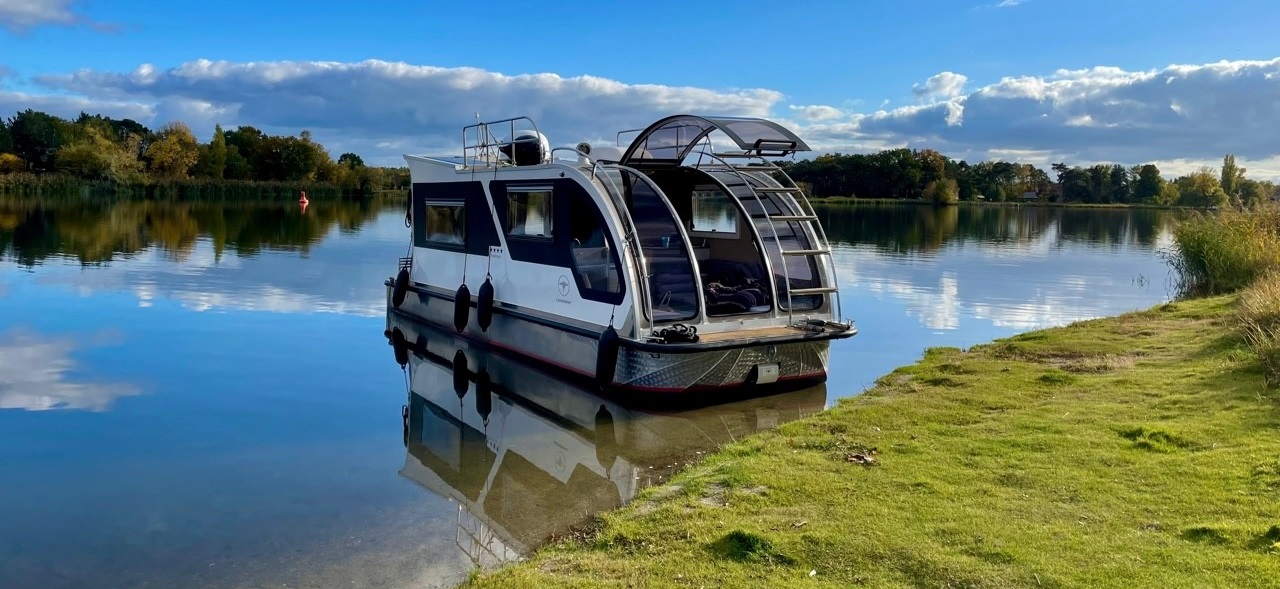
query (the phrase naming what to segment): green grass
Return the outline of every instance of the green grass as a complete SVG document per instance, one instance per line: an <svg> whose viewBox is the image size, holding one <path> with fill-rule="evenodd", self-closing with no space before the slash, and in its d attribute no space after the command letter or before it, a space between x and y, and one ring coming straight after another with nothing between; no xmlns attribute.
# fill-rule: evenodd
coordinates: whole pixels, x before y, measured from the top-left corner
<svg viewBox="0 0 1280 589"><path fill-rule="evenodd" d="M629 507L602 515L593 533L550 544L528 561L472 577L467 587L1161 587L1280 587L1280 398L1262 386L1262 368L1235 326L1233 296L1167 304L1149 311L1022 335L968 350L931 348L920 362L883 377L875 388L824 413L730 445L662 485L645 490Z"/></svg>

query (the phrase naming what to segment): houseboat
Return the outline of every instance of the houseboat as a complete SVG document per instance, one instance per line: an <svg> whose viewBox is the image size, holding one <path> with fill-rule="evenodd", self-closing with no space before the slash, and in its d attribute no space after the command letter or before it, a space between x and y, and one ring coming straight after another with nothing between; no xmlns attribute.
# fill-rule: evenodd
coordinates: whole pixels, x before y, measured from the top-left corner
<svg viewBox="0 0 1280 589"><path fill-rule="evenodd" d="M600 387L645 393L685 393L784 383L801 384L825 380L830 341L855 335L856 327L841 315L836 272L828 239L803 191L771 160L809 150L804 141L783 126L764 119L675 115L641 128L627 146L588 144L553 149L533 120L523 117L474 124L462 128L462 155L447 157L405 156L413 180L407 217L412 241L395 277L386 280L389 315L403 314L456 331L460 336L594 380Z"/></svg>
<svg viewBox="0 0 1280 589"><path fill-rule="evenodd" d="M451 325L442 331L400 314L393 316L389 337L396 359L408 374L403 420L405 455L400 475L456 505L456 547L477 566L490 566L521 558L555 536L564 535L596 514L628 503L642 488L663 482L680 468L724 444L824 410L827 397L824 385L682 412L645 410L597 394L593 385L555 376L538 366L489 349L485 344L456 335Z"/></svg>

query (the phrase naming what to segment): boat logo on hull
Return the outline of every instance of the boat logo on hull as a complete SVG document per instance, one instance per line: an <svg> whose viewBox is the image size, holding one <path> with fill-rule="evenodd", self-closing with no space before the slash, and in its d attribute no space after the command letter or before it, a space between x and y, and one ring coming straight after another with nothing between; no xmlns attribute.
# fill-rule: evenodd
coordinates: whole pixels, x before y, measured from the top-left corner
<svg viewBox="0 0 1280 589"><path fill-rule="evenodd" d="M558 282L559 294L563 297L568 296L570 288L570 283L566 275L560 275Z"/></svg>

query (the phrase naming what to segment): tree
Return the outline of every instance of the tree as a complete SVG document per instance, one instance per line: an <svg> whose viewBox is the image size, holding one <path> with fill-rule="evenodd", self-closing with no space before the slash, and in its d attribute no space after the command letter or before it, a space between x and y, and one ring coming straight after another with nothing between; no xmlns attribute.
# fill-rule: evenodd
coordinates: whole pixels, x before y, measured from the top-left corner
<svg viewBox="0 0 1280 589"><path fill-rule="evenodd" d="M0 118L0 153L11 153L13 149L12 135L10 131L8 123L4 119Z"/></svg>
<svg viewBox="0 0 1280 589"><path fill-rule="evenodd" d="M1111 171L1111 166L1104 164L1097 164L1092 166L1088 169L1089 187L1089 199L1085 202L1096 203L1108 203L1113 202L1110 179Z"/></svg>
<svg viewBox="0 0 1280 589"><path fill-rule="evenodd" d="M1179 204L1186 206L1203 207L1224 207L1230 203L1229 197L1222 188L1218 178L1210 168L1203 168L1198 171L1189 175L1178 178L1175 182L1180 190Z"/></svg>
<svg viewBox="0 0 1280 589"><path fill-rule="evenodd" d="M242 154L239 148L229 144L227 154L227 160L223 178L231 180L247 180L252 178L252 166L248 160Z"/></svg>
<svg viewBox="0 0 1280 589"><path fill-rule="evenodd" d="M1223 191L1231 198L1237 198L1240 185L1244 178L1245 169L1237 167L1234 154L1227 154L1224 158L1220 176L1220 184Z"/></svg>
<svg viewBox="0 0 1280 589"><path fill-rule="evenodd" d="M1181 191L1179 185L1175 182L1165 182L1161 188L1161 191L1158 197L1157 202L1162 205L1172 206L1180 204L1181 196Z"/></svg>
<svg viewBox="0 0 1280 589"><path fill-rule="evenodd" d="M915 152L916 159L920 162L921 173L921 180L927 187L927 185L946 178L946 166L948 159L940 153L931 149L923 149Z"/></svg>
<svg viewBox="0 0 1280 589"><path fill-rule="evenodd" d="M227 166L224 171L224 177L228 179L267 179L259 174L259 163L262 159L263 147L267 137L263 132L253 127L241 125L234 130L224 133L228 149L228 155Z"/></svg>
<svg viewBox="0 0 1280 589"><path fill-rule="evenodd" d="M1133 201L1143 203L1155 203L1161 195L1165 182L1161 176L1158 167L1152 164L1147 164L1140 167L1136 173L1137 180L1133 189Z"/></svg>
<svg viewBox="0 0 1280 589"><path fill-rule="evenodd" d="M26 164L17 156L11 153L0 153L0 174L4 174L20 172L26 170Z"/></svg>
<svg viewBox="0 0 1280 589"><path fill-rule="evenodd" d="M45 113L27 109L10 120L8 126L12 139L14 152L36 172L44 172L52 169L55 155L59 148L70 141L71 125L65 120Z"/></svg>
<svg viewBox="0 0 1280 589"><path fill-rule="evenodd" d="M1051 166L1058 176L1058 182L1061 188L1063 202L1092 202L1092 193L1090 187L1090 178L1088 172L1079 167L1069 167L1062 163L1056 163Z"/></svg>
<svg viewBox="0 0 1280 589"><path fill-rule="evenodd" d="M957 182L953 179L946 178L928 183L924 191L924 196L936 205L953 205L957 203L959 199L959 191Z"/></svg>
<svg viewBox="0 0 1280 589"><path fill-rule="evenodd" d="M119 183L126 183L139 180L142 172L141 162L136 158L138 136L130 136L120 142L113 141L103 133L112 133L111 128L94 125L89 125L82 129L83 138L58 150L55 159L55 167L57 171L88 179L99 180L109 180Z"/></svg>
<svg viewBox="0 0 1280 589"><path fill-rule="evenodd" d="M1245 179L1240 182L1238 190L1238 196L1242 203L1251 207L1259 205L1272 199L1276 193L1276 185L1268 181L1260 181L1249 179Z"/></svg>
<svg viewBox="0 0 1280 589"><path fill-rule="evenodd" d="M217 124L210 145L211 164L210 175L216 179L223 179L227 163L228 152L227 149L226 137L219 123Z"/></svg>
<svg viewBox="0 0 1280 589"><path fill-rule="evenodd" d="M350 170L354 170L365 165L362 159L359 155L348 152L342 154L337 161L338 164Z"/></svg>
<svg viewBox="0 0 1280 589"><path fill-rule="evenodd" d="M103 149L111 143L103 137L98 129L91 127L86 130L86 138L61 148L56 153L54 167L57 171L92 180L105 179L109 169L109 162Z"/></svg>
<svg viewBox="0 0 1280 589"><path fill-rule="evenodd" d="M1127 203L1131 201L1131 184L1128 170L1122 165L1116 164L1111 167L1110 178L1110 194L1113 202Z"/></svg>
<svg viewBox="0 0 1280 589"><path fill-rule="evenodd" d="M150 160L150 169L154 175L164 178L187 178L190 170L197 161L199 156L198 144L192 132L185 124L178 122L165 124L157 134L157 138L147 150L147 155Z"/></svg>

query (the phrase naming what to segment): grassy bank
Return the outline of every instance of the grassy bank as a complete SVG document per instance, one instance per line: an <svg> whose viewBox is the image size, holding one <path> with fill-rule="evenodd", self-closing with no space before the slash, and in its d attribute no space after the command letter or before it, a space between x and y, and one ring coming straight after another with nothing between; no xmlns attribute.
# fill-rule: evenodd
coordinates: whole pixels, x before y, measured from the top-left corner
<svg viewBox="0 0 1280 589"><path fill-rule="evenodd" d="M593 529L547 547L528 562L471 579L469 587L715 587L1276 587L1280 579L1280 394L1263 388L1262 369L1236 328L1234 295L1168 304L1153 310L1017 336L968 350L933 349L920 362L885 376L874 389L813 418L731 445L663 485L648 489L629 507L604 515Z"/></svg>

